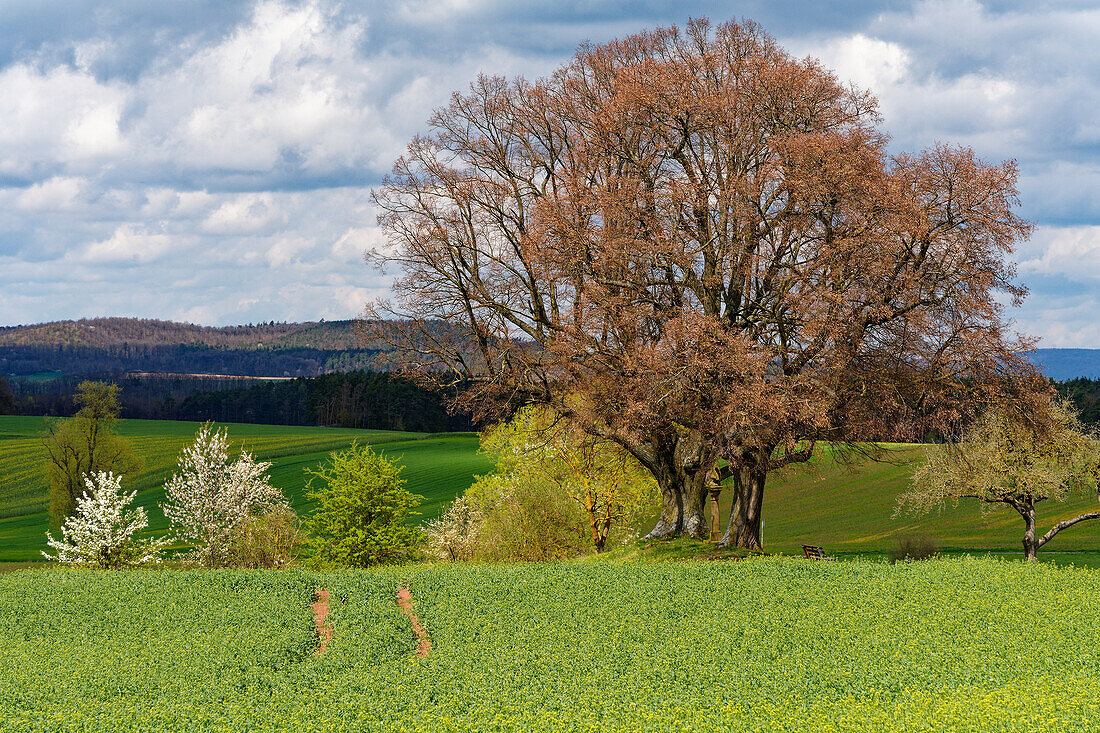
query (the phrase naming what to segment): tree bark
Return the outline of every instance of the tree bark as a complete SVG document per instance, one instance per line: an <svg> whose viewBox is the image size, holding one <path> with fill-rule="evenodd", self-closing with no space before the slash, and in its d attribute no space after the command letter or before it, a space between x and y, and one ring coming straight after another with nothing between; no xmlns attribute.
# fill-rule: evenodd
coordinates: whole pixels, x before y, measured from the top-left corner
<svg viewBox="0 0 1100 733"><path fill-rule="evenodd" d="M734 498L725 535L720 543L719 547L734 547L753 550L762 550L761 534L762 508L763 495L768 471L768 458L771 453L770 449L765 448L741 454L740 464L733 474L734 482Z"/></svg>
<svg viewBox="0 0 1100 733"><path fill-rule="evenodd" d="M734 546L745 549L756 550L763 550L760 535L762 512L762 502L767 473L767 469L760 466L755 466L747 470L746 480L743 481L743 493L741 499L737 504L738 510L735 520L734 539Z"/></svg>
<svg viewBox="0 0 1100 733"><path fill-rule="evenodd" d="M1023 548L1026 559L1030 562L1034 562L1038 559L1036 555L1038 547L1035 535L1035 514L1034 503L1029 500L1024 502L1021 502L1015 506L1025 520L1025 533L1023 541Z"/></svg>
<svg viewBox="0 0 1100 733"><path fill-rule="evenodd" d="M1100 519L1100 512L1089 512L1061 522L1054 526L1035 543L1036 549L1041 548L1057 534L1061 531L1079 522L1095 519Z"/></svg>
<svg viewBox="0 0 1100 733"><path fill-rule="evenodd" d="M708 528L705 512L707 492L706 480L717 458L705 445L700 434L694 431L658 445L648 446L646 450L631 451L653 474L661 491L662 501L661 514L656 524L644 539L651 540L678 536L682 534L698 539L707 539Z"/></svg>

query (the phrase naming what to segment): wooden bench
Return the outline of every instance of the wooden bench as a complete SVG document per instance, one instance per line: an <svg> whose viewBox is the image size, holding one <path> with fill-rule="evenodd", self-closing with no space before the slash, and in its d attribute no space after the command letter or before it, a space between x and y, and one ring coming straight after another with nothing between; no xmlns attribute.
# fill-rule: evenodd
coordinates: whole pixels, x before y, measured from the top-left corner
<svg viewBox="0 0 1100 733"><path fill-rule="evenodd" d="M803 550L806 558L810 559L819 560L835 561L836 557L827 556L824 552L823 548L819 546L803 545Z"/></svg>

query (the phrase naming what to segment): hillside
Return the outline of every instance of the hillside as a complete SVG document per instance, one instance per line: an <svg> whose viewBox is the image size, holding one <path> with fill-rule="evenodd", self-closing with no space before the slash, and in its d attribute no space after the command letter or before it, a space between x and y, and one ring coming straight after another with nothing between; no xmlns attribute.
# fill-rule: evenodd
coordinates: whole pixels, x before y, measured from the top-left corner
<svg viewBox="0 0 1100 733"><path fill-rule="evenodd" d="M254 324L223 327L212 327L160 320L110 317L52 322L40 324L0 327L0 346L44 346L91 347L199 345L222 349L287 348L309 348L327 350L357 349L365 347L355 330L353 321Z"/></svg>
<svg viewBox="0 0 1100 733"><path fill-rule="evenodd" d="M927 515L895 514L897 497L906 490L911 473L927 448L918 445L895 446L882 462L861 461L849 467L825 452L805 464L769 475L764 504L764 544L769 552L799 553L802 544L822 545L834 553L880 553L894 548L899 537L911 535L929 536L945 549L1019 552L1023 523L1013 511L997 508L985 511L975 502L962 502ZM426 497L422 518L436 517L440 507L471 484L473 475L491 470L487 459L476 452L478 438L471 434L426 435L417 433L255 425L230 425L230 437L243 442L262 459L273 461L273 482L288 494L298 509L308 509L302 494L306 476L303 470L324 460L329 451L347 446L354 440L370 443L403 462L410 489ZM36 559L47 527L39 438L41 418L0 416L0 561ZM160 487L172 471L178 450L193 437L198 423L163 421L122 420L119 431L132 439L147 465L130 485L139 490L139 503L149 507L153 527L165 526L156 502L162 501ZM1067 529L1042 552L1100 552L1100 522ZM1044 502L1039 509L1040 525L1044 529L1058 520L1095 507L1095 498L1084 497L1065 504ZM719 501L723 522L727 519L733 492L725 491Z"/></svg>

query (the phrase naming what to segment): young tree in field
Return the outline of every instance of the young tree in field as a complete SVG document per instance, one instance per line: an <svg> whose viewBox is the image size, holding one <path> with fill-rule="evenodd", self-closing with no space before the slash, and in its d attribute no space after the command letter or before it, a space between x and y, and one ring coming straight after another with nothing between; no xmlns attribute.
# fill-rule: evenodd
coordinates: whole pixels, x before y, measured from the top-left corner
<svg viewBox="0 0 1100 733"><path fill-rule="evenodd" d="M1087 512L1057 523L1040 537L1036 538L1036 505L1045 500L1062 501L1073 495L1100 495L1100 440L1084 429L1072 409L1064 403L1048 404L1049 413L1036 423L1034 415L1022 416L1003 409L991 408L967 430L957 444L933 447L914 476L912 489L901 500L919 512L962 498L971 498L991 504L1003 503L1020 513L1025 525L1023 548L1026 559L1034 561L1038 550L1062 531L1080 522L1100 518L1100 511Z"/></svg>
<svg viewBox="0 0 1100 733"><path fill-rule="evenodd" d="M656 503L658 493L652 475L616 443L587 435L567 422L555 419L553 414L542 408L524 407L509 421L485 432L482 439L482 450L494 458L497 473L507 475L513 483L533 484L540 482L548 484L561 495L570 499L582 510L594 549L603 553L611 529L620 527L640 510Z"/></svg>
<svg viewBox="0 0 1100 733"><path fill-rule="evenodd" d="M311 475L306 494L314 503L315 509L305 524L317 559L342 565L358 567L403 561L411 558L421 537L420 530L408 523L422 497L408 492L400 475L402 467L373 451L370 446L353 445L349 450L332 453L330 463L309 471Z"/></svg>
<svg viewBox="0 0 1100 733"><path fill-rule="evenodd" d="M1007 332L998 296L1017 303L1023 296L1008 256L1031 227L1016 216L1015 164L988 165L967 149L940 146L917 154L888 156L874 97L841 82L814 60L792 58L755 24L693 22L685 29L665 28L600 45L586 45L548 78L532 82L483 76L431 116L428 135L415 138L373 198L392 248L372 258L401 266L394 302L369 306L375 334L397 346L405 368L428 382L465 387L460 404L484 416L507 414L521 403L541 404L593 436L616 442L650 472L661 490L662 512L649 537L706 536L706 478L723 457L738 489L731 543L756 548L767 472L810 456L814 441L904 438L957 421L983 399L1027 399L1039 382Z"/></svg>
<svg viewBox="0 0 1100 733"><path fill-rule="evenodd" d="M228 429L214 430L210 422L200 428L193 443L180 454L178 461L179 471L173 475L165 486L166 500L162 508L176 536L194 546L196 561L206 567L219 567L231 562L234 538L251 515L286 505L286 500L281 492L270 484L267 473L270 463L257 461L243 449L235 460L230 461Z"/></svg>
<svg viewBox="0 0 1100 733"><path fill-rule="evenodd" d="M49 559L64 563L103 569L114 569L159 562L161 549L170 541L166 538L140 540L136 535L147 527L148 521L144 508L126 509L136 496L135 490L125 494L121 489L121 476L99 471L95 476L86 478L86 491L76 499L76 510L73 515L66 518L61 528L62 538L56 539L47 532L48 544L57 554L42 553Z"/></svg>
<svg viewBox="0 0 1100 733"><path fill-rule="evenodd" d="M119 414L118 385L104 382L84 381L79 384L75 400L80 407L75 416L69 420L48 422L43 441L47 457L46 472L50 487L50 513L53 523L59 527L75 508L77 500L85 491L87 477L102 472L116 473L124 477L139 471L143 462L134 454L131 442L118 436L113 430Z"/></svg>

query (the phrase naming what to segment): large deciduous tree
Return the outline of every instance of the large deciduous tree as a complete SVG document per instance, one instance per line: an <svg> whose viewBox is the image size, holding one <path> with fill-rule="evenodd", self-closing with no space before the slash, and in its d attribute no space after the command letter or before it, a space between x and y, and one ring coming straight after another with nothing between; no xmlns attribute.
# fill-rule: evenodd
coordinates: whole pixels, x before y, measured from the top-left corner
<svg viewBox="0 0 1100 733"><path fill-rule="evenodd" d="M1073 495L1100 495L1100 442L1094 434L1085 430L1074 411L1066 403L1046 404L1046 414L1019 415L1005 409L991 408L966 430L958 442L934 447L914 476L912 489L903 496L899 506L906 505L919 512L962 498L972 498L990 504L1005 504L1018 512L1024 521L1023 549L1026 558L1034 562L1038 550L1063 530L1081 522L1100 518L1100 511L1086 512L1056 523L1042 536L1036 537L1036 505L1047 499L1062 501Z"/></svg>
<svg viewBox="0 0 1100 733"><path fill-rule="evenodd" d="M483 77L432 115L428 134L415 138L373 198L391 246L368 257L402 267L393 302L375 303L366 312L404 356L404 366L426 379L465 385L464 404L487 416L523 403L542 403L594 435L619 443L653 474L662 493L663 513L649 536L706 535L706 477L723 457L738 490L729 542L756 548L767 471L811 455L813 441L900 437L961 419L977 393L1008 398L1032 373L1006 332L997 293L1015 302L1024 296L1006 256L1030 228L1011 211L1016 202L1014 164L985 165L968 150L940 146L915 155L888 156L873 96L844 84L813 59L793 59L753 22L718 25L696 19L683 30L665 28L600 45L586 45L550 77L533 82Z"/></svg>

